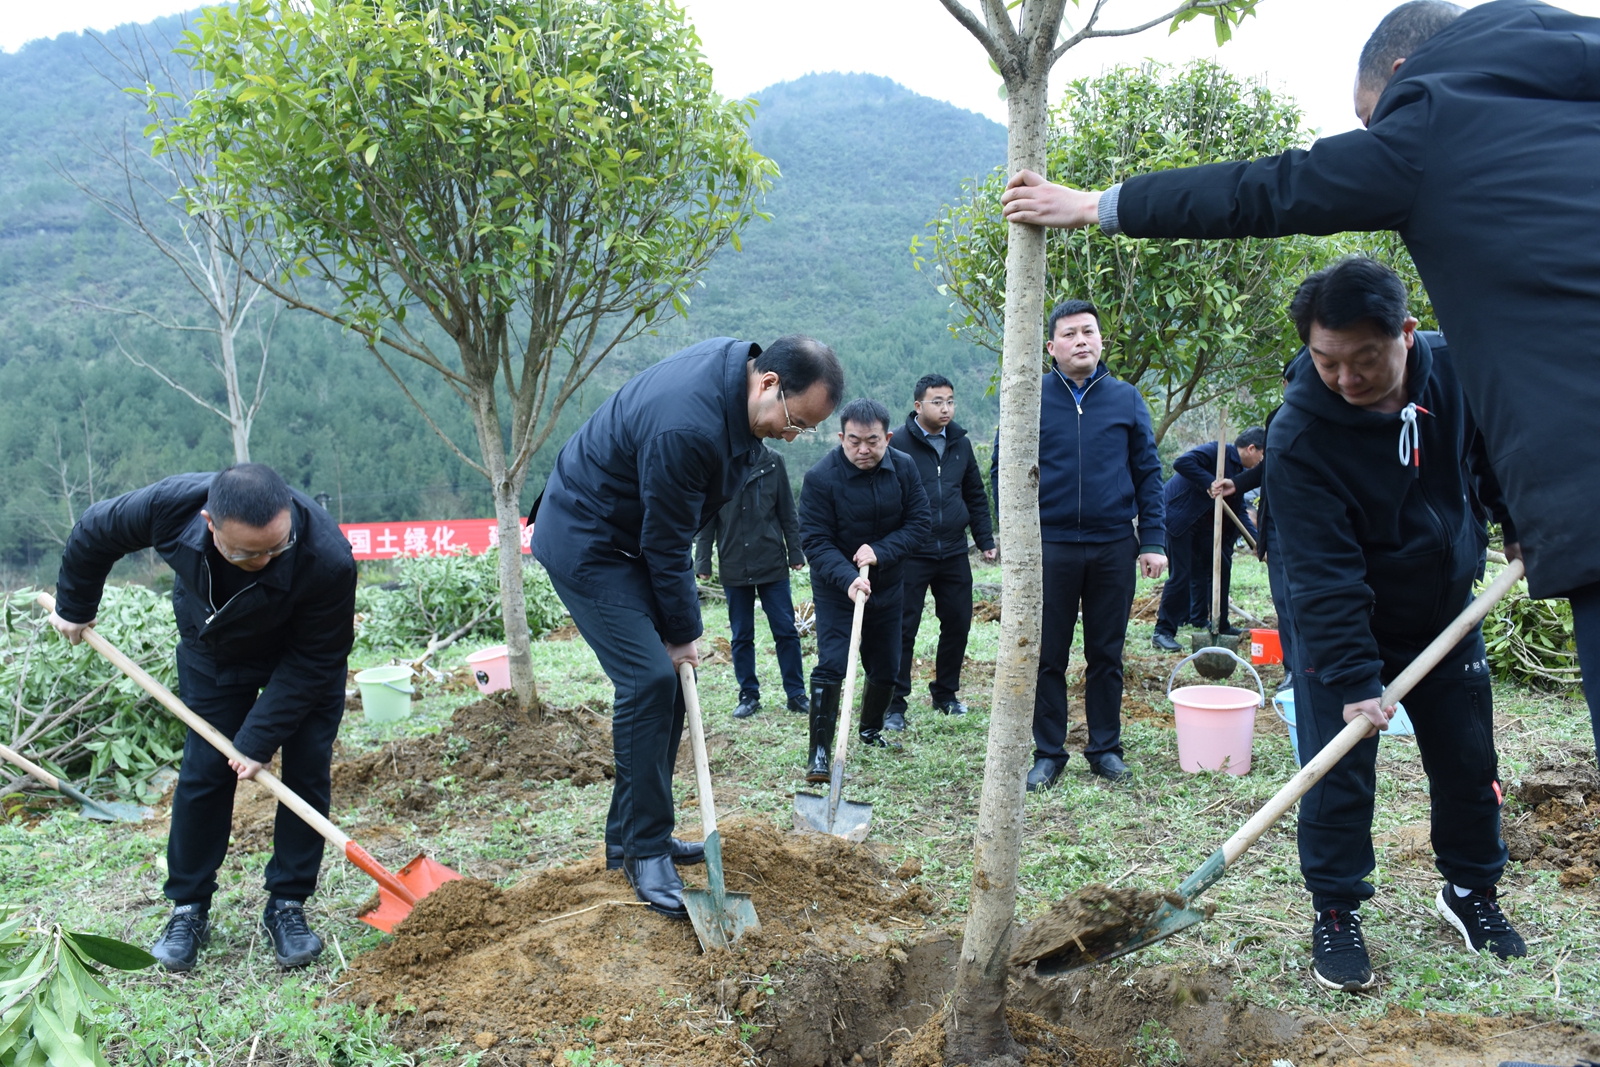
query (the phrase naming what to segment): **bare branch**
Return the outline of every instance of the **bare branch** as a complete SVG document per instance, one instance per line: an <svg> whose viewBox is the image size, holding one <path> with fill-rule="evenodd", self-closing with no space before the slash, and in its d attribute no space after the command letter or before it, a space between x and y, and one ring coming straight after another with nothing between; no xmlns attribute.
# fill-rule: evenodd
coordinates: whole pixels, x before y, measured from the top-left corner
<svg viewBox="0 0 1600 1067"><path fill-rule="evenodd" d="M1205 12L1228 8L1231 0L1187 0L1167 13L1135 26L1111 30L1093 30L1093 19L1086 23L1085 28L1066 40L1053 51L1051 58L1052 64L1069 50L1084 40L1103 37L1115 37L1135 35L1172 20L1191 11ZM1098 16L1103 0L1096 5L1094 15Z"/></svg>
<svg viewBox="0 0 1600 1067"><path fill-rule="evenodd" d="M1007 66L1007 55L1000 43L980 19L960 0L939 0L943 7L965 28L973 35L989 55L992 61L1004 71Z"/></svg>
<svg viewBox="0 0 1600 1067"><path fill-rule="evenodd" d="M369 339L367 347L399 387L405 396L419 412L433 431L463 462L486 478L490 477L486 467L470 458L437 424L409 389L407 385Z"/></svg>
<svg viewBox="0 0 1600 1067"><path fill-rule="evenodd" d="M120 351L135 365L150 371L170 387L186 396L200 406L212 412L231 424L229 414L210 402L202 398L155 366L128 351L118 335L113 334L113 339Z"/></svg>

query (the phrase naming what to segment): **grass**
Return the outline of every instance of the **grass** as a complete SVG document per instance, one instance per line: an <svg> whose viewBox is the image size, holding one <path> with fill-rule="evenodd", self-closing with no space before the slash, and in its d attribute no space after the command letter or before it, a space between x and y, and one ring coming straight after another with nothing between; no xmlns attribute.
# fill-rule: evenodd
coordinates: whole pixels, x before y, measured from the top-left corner
<svg viewBox="0 0 1600 1067"><path fill-rule="evenodd" d="M1428 858L1382 843L1364 930L1382 981L1374 994L1354 997L1323 992L1308 978L1310 903L1299 878L1291 814L1207 894L1217 917L1181 937L1108 965L1117 976L1161 964L1225 971L1242 1001L1339 1022L1399 1007L1490 1015L1532 1009L1547 1017L1590 1023L1600 1002L1600 892L1559 887L1552 872L1510 867L1502 884L1504 906L1531 945L1528 959L1506 963L1467 954L1431 910L1439 879ZM352 917L372 888L364 876L330 854L309 912L330 948L312 969L286 974L275 966L258 933L264 854L231 854L224 864L213 916L218 928L198 970L186 977L145 972L125 979L113 1058L132 1064L380 1064L469 1062L476 1051L448 1045L407 1053L386 1044L385 1021L334 999L347 960L384 938ZM1172 731L1159 723L1132 719L1123 734L1134 782L1124 789L1105 786L1076 758L1053 791L1028 795L1019 902L1023 920L1089 881L1168 889L1190 872L1294 772L1286 736L1258 736L1249 776L1181 773ZM974 623L964 695L973 713L946 719L927 706L924 686L938 632L930 604L918 639L919 675L904 752L854 751L847 795L873 803L873 837L894 861L914 854L923 864L922 882L947 910L937 922L958 930L965 908L989 710L988 668L995 656L999 624ZM0 825L0 896L69 926L147 944L163 923L164 829L89 823L61 808L44 815L23 813ZM452 783L427 835L376 807L334 812L382 862L399 866L421 848L464 873L509 884L529 872L589 854L599 846L610 787L540 783L514 802L488 801L460 780ZM759 816L787 826L803 757L805 722L783 710L781 685L762 622L757 660L767 707L750 721L731 720L738 688L724 656L701 671L701 697L710 730L720 815ZM1581 701L1495 686L1502 778L1510 783L1554 749L1588 747L1590 727ZM1381 843L1428 820L1427 786L1413 740L1394 738L1381 743L1376 836ZM610 688L590 650L575 639L535 644L536 672L545 698L562 705L608 701ZM401 735L439 731L462 698L433 696L417 704L411 720L375 729L351 715L341 733L347 751L360 752ZM1257 615L1270 613L1264 568L1247 558L1236 563L1233 599ZM699 823L690 776L678 776L680 827L694 837ZM707 647L730 635L722 603L706 603ZM1151 1064L1168 1057L1163 1035L1151 1032L1135 1054ZM1148 651L1151 625L1133 623L1129 650ZM444 666L460 662L468 647L447 653Z"/></svg>

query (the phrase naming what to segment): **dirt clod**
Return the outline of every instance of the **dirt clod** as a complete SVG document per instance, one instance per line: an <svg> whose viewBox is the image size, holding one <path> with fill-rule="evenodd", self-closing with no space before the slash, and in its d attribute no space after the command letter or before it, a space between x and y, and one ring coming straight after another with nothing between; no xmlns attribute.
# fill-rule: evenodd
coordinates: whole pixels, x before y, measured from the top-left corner
<svg viewBox="0 0 1600 1067"><path fill-rule="evenodd" d="M1565 887L1583 887L1596 879L1596 868L1600 866L1600 773L1584 763L1546 761L1526 772L1514 793L1521 811L1504 816L1503 835L1512 859L1522 862L1529 870L1552 869L1559 871L1558 880Z"/></svg>
<svg viewBox="0 0 1600 1067"><path fill-rule="evenodd" d="M1023 928L1014 946L1010 961L1013 966L1021 968L1037 961L1072 967L1102 958L1139 936L1149 925L1158 908L1169 898L1160 894L1134 889L1113 889L1097 884L1088 886L1057 902L1047 911ZM1180 898L1170 898L1176 907L1183 905Z"/></svg>

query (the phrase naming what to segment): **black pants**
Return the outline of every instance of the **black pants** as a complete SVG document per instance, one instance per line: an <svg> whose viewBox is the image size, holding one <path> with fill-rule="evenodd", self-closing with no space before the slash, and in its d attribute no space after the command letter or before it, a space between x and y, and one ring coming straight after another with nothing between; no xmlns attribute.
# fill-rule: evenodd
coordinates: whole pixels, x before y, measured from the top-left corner
<svg viewBox="0 0 1600 1067"><path fill-rule="evenodd" d="M163 894L177 903L208 901L217 889L216 872L227 855L237 777L222 754L191 729L187 735L173 802L167 854L168 874ZM312 709L281 747L281 781L320 813L328 814L331 797L331 756L343 713L342 697L335 703ZM274 897L303 900L314 892L323 854L324 838L280 803L276 812L273 855L265 870L265 888ZM185 704L231 740L235 736L271 676L269 672L224 684L180 653L178 658L179 692Z"/></svg>
<svg viewBox="0 0 1600 1067"><path fill-rule="evenodd" d="M866 680L886 688L893 687L899 668L901 642L902 594L899 582L891 585L875 584L865 607L859 653ZM854 603L842 594L813 588L817 638L817 662L811 677L812 686L843 682L847 670Z"/></svg>
<svg viewBox="0 0 1600 1067"><path fill-rule="evenodd" d="M1122 756L1120 710L1123 691L1123 651L1137 577L1137 539L1131 532L1125 539L1107 543L1043 543L1043 614L1040 658L1033 726L1037 757L1066 760L1064 744L1068 726L1068 707L1065 676L1080 605L1083 614L1086 669L1085 713L1090 739L1084 754L1092 763L1106 753Z"/></svg>
<svg viewBox="0 0 1600 1067"><path fill-rule="evenodd" d="M1509 856L1500 836L1497 758L1494 745L1490 679L1481 632L1475 630L1403 699L1429 781L1432 841L1438 870L1450 882L1475 891L1496 885ZM1375 789L1375 761L1380 739L1367 737L1333 767L1300 801L1297 836L1303 877L1319 912L1333 905L1350 907L1374 895L1366 876L1376 867L1371 834ZM1302 661L1294 677L1299 751L1307 762L1344 728L1342 695L1319 681L1312 665ZM1396 651L1381 647L1385 685L1409 663L1417 650Z"/></svg>
<svg viewBox="0 0 1600 1067"><path fill-rule="evenodd" d="M727 598L731 635L731 654L741 700L760 698L760 686L756 671L754 603L758 595L773 639L785 693L791 700L804 697L806 693L801 644L795 624L790 583L787 576L781 580L756 586L722 586Z"/></svg>
<svg viewBox="0 0 1600 1067"><path fill-rule="evenodd" d="M1592 728L1597 751L1597 758L1600 758L1600 582L1595 582L1568 593L1573 613L1576 645L1585 681L1584 690L1590 711Z"/></svg>
<svg viewBox="0 0 1600 1067"><path fill-rule="evenodd" d="M615 781L604 834L607 846L620 846L628 859L666 855L675 821L672 779L685 719L685 706L679 679L651 616L635 608L596 601L555 573L549 574L552 584L614 687L613 734Z"/></svg>
<svg viewBox="0 0 1600 1067"><path fill-rule="evenodd" d="M969 558L964 553L943 558L909 557L902 567L903 610L901 624L901 652L894 697L889 709L905 713L911 689L911 671L914 660L914 645L921 623L926 593L932 591L939 628L935 678L929 688L931 700L937 706L956 700L960 685L960 676L972 619L972 574Z"/></svg>
<svg viewBox="0 0 1600 1067"><path fill-rule="evenodd" d="M1209 629L1214 615L1211 604L1213 521L1203 518L1182 534L1169 533L1167 551L1170 571L1162 593L1155 629L1159 632L1174 636L1183 625ZM1231 563L1237 532L1231 525L1225 527L1221 574L1222 626L1228 627L1227 605L1231 579Z"/></svg>

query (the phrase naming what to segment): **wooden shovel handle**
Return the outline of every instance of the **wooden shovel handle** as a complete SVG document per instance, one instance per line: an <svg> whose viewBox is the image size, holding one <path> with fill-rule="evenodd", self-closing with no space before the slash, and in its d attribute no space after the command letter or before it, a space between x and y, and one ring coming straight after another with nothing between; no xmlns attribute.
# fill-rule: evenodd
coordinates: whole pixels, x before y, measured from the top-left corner
<svg viewBox="0 0 1600 1067"><path fill-rule="evenodd" d="M868 595L858 595L855 600L845 679L843 685L832 760L834 767L843 768L853 716L853 703L865 607ZM831 774L829 820L832 827L842 787L842 774ZM868 577L870 565L861 565L859 576L864 579Z"/></svg>
<svg viewBox="0 0 1600 1067"><path fill-rule="evenodd" d="M692 664L685 662L679 665L678 672L685 700L687 722L695 765L701 815L703 835L708 838L717 831L717 820L700 706L698 698L695 669Z"/></svg>
<svg viewBox="0 0 1600 1067"><path fill-rule="evenodd" d="M0 757L13 764L27 773L43 784L54 790L60 791L60 782L55 776L15 751L4 745L0 745Z"/></svg>
<svg viewBox="0 0 1600 1067"><path fill-rule="evenodd" d="M1225 606L1221 602L1221 585L1223 513L1227 506L1222 495L1215 497L1213 533L1212 619L1214 633L1220 633ZM1225 477L1226 465L1226 441L1227 413L1224 407L1220 413L1216 469L1216 479L1220 481Z"/></svg>

